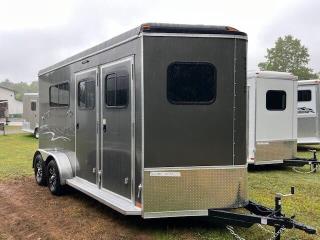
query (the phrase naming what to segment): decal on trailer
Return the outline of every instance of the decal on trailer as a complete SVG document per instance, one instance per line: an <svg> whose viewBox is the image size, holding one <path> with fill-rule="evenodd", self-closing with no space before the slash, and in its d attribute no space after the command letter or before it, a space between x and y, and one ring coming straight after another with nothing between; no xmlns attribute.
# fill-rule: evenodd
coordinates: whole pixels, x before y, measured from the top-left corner
<svg viewBox="0 0 320 240"><path fill-rule="evenodd" d="M150 172L150 176L155 177L181 177L181 173L179 172Z"/></svg>

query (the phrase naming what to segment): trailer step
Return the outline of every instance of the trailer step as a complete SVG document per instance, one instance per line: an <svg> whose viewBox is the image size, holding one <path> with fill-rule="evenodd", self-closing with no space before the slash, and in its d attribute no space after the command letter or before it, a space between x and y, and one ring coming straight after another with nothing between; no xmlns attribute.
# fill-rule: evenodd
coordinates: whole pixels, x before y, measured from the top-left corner
<svg viewBox="0 0 320 240"><path fill-rule="evenodd" d="M132 201L105 189L98 189L96 185L78 177L74 177L74 178L66 180L66 184L92 197L98 201L119 212L125 215L141 215L141 208L136 207L132 202Z"/></svg>

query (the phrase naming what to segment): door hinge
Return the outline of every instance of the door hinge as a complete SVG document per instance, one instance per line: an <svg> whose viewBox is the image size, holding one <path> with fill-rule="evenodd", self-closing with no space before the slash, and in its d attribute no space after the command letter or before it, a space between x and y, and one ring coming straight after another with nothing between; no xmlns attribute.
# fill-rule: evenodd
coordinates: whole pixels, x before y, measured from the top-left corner
<svg viewBox="0 0 320 240"><path fill-rule="evenodd" d="M100 124L98 120L96 123L96 134L99 134L99 128Z"/></svg>
<svg viewBox="0 0 320 240"><path fill-rule="evenodd" d="M131 79L133 82L134 78L134 65L132 62L131 67Z"/></svg>

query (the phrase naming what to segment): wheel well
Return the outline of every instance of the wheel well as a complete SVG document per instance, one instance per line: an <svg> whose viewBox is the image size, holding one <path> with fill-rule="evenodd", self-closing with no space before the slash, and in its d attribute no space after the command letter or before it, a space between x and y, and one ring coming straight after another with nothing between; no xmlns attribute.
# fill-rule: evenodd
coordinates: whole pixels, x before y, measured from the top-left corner
<svg viewBox="0 0 320 240"><path fill-rule="evenodd" d="M41 157L42 157L41 153L38 151L36 151L33 157L32 168L36 167L35 166L35 159L37 155L41 155Z"/></svg>
<svg viewBox="0 0 320 240"><path fill-rule="evenodd" d="M42 159L43 159L42 155L40 151L36 151L33 158L33 162L32 166L34 169L35 165L35 159L37 155L40 155ZM46 168L48 164L51 160L55 160L54 157L53 158L50 154L46 159L45 161L44 159L45 165Z"/></svg>
<svg viewBox="0 0 320 240"><path fill-rule="evenodd" d="M51 160L55 160L54 157L50 156L48 156L45 162L45 166L47 170L47 166L48 164Z"/></svg>

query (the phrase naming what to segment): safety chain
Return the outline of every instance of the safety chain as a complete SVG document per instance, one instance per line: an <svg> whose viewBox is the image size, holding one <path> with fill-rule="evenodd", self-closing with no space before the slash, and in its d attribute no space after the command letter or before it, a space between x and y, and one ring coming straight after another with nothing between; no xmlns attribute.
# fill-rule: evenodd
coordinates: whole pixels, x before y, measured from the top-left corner
<svg viewBox="0 0 320 240"><path fill-rule="evenodd" d="M235 239L240 240L245 240L247 239L243 238L236 233L233 227L234 226L227 225L226 228ZM275 240L285 229L285 227L281 227L278 232L277 232L270 238L267 240ZM274 234L273 233L273 232L268 230L259 224L258 225L258 226L267 232Z"/></svg>
<svg viewBox="0 0 320 240"><path fill-rule="evenodd" d="M228 225L227 224L226 228L231 234L232 235L233 235L235 239L240 240L246 240L240 236L236 233L235 232L234 228L232 226Z"/></svg>
<svg viewBox="0 0 320 240"><path fill-rule="evenodd" d="M273 234L275 235L273 236L268 240L275 240L285 229L286 228L282 226L277 233Z"/></svg>
<svg viewBox="0 0 320 240"><path fill-rule="evenodd" d="M271 234L275 233L274 232L264 227L260 224L257 224L257 226L261 228L263 230Z"/></svg>
<svg viewBox="0 0 320 240"><path fill-rule="evenodd" d="M296 167L292 167L292 170L298 173L307 174L313 173L314 172L318 170L319 166L317 165L315 168L309 171L306 171L308 172L298 170Z"/></svg>

